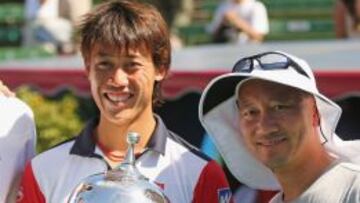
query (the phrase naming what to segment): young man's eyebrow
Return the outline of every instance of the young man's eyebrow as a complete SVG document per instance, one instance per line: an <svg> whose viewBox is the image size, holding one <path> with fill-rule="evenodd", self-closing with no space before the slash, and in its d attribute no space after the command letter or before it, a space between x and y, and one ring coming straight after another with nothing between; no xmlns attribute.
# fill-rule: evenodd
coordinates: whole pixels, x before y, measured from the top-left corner
<svg viewBox="0 0 360 203"><path fill-rule="evenodd" d="M101 57L117 57L111 53L102 51L99 51L97 55ZM128 53L124 55L124 57L132 59L138 58L140 56L137 54L132 53Z"/></svg>
<svg viewBox="0 0 360 203"><path fill-rule="evenodd" d="M110 53L106 52L99 51L97 54L98 56L103 57L111 57L112 55Z"/></svg>

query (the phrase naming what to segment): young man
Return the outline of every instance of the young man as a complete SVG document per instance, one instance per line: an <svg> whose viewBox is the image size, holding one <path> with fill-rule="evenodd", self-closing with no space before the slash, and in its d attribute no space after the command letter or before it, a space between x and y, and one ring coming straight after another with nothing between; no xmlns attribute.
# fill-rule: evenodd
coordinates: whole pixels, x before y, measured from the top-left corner
<svg viewBox="0 0 360 203"><path fill-rule="evenodd" d="M90 175L103 172L118 165L123 159L127 147L126 136L129 131L138 132L141 137L135 149L137 156L137 166L141 173L162 187L165 194L172 203L199 202L217 202L221 199L229 201L231 195L223 171L214 161L210 161L198 151L166 128L160 117L153 114L153 105L159 98L161 82L165 77L169 69L171 52L168 31L165 23L158 11L151 6L129 1L109 1L100 5L86 16L80 29L81 40L81 49L93 97L100 111L99 117L91 121L76 138L51 149L35 157L27 167L22 182L23 199L19 202L63 202L67 200L72 190L81 180Z"/></svg>
<svg viewBox="0 0 360 203"><path fill-rule="evenodd" d="M211 81L204 91L200 103L199 115L202 123L214 140L232 173L242 182L253 188L269 190L282 190L272 199L272 203L285 202L304 202L308 203L343 202L360 202L360 166L349 162L359 163L360 145L359 141L346 142L341 140L334 132L341 113L341 109L318 91L313 73L306 62L294 56L280 52L266 52L239 60L234 67L232 72L220 76Z"/></svg>
<svg viewBox="0 0 360 203"><path fill-rule="evenodd" d="M8 91L7 87L2 85L1 80L0 83L0 138L0 177L1 181L0 188L0 202L15 202L17 190L20 182L20 180L26 164L31 158L35 156L35 149L36 137L34 120L32 111L28 106L21 101L11 96L14 93Z"/></svg>

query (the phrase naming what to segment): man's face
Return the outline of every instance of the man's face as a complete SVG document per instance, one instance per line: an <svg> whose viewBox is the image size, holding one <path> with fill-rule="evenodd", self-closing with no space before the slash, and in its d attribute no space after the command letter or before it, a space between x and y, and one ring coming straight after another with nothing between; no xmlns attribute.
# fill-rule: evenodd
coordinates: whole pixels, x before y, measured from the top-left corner
<svg viewBox="0 0 360 203"><path fill-rule="evenodd" d="M240 87L239 92L238 104L239 106L240 130L247 148L255 157L268 167L274 170L293 163L294 165L298 161L309 156L307 150L314 146L316 137L314 133L317 120L317 116L316 109L313 97L293 88L262 80L253 79L246 82Z"/></svg>
<svg viewBox="0 0 360 203"><path fill-rule="evenodd" d="M163 79L165 74L164 69L156 69L153 63L150 53L144 53L137 51L129 50L129 52L120 52L117 48L106 46L95 46L86 64L88 77L90 82L92 95L101 113L101 117L113 123L120 125L124 123L132 122L136 119L142 119L145 115L152 116L152 98L154 83Z"/></svg>

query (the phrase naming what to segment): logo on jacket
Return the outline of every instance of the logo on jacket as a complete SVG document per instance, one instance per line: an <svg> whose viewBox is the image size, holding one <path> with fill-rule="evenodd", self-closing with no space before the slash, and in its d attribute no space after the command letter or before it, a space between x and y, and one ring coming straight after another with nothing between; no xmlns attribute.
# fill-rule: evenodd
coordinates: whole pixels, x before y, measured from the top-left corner
<svg viewBox="0 0 360 203"><path fill-rule="evenodd" d="M222 189L218 189L218 202L221 203L230 203L231 197L232 196L231 191L229 188L220 188Z"/></svg>
<svg viewBox="0 0 360 203"><path fill-rule="evenodd" d="M165 184L163 183L159 183L161 182L154 181L154 183L164 191L165 189Z"/></svg>
<svg viewBox="0 0 360 203"><path fill-rule="evenodd" d="M16 194L16 202L19 202L23 200L24 196L23 192L23 188L24 187L20 186Z"/></svg>

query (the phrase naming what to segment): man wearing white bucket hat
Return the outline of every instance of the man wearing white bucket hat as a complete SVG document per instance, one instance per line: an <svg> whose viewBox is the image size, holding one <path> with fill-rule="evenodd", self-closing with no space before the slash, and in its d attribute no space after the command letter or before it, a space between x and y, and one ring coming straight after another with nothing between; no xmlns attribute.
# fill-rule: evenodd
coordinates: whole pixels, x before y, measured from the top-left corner
<svg viewBox="0 0 360 203"><path fill-rule="evenodd" d="M241 59L235 65L232 72L224 74L212 80L205 89L200 100L199 117L202 124L213 139L231 172L241 182L255 189L272 190L282 190L271 201L272 203L283 202L329 203L349 202L353 203L360 202L360 165L360 141L343 141L334 132L341 114L341 108L319 92L317 88L314 76L308 64L303 60L286 53L277 51L263 53Z"/></svg>

